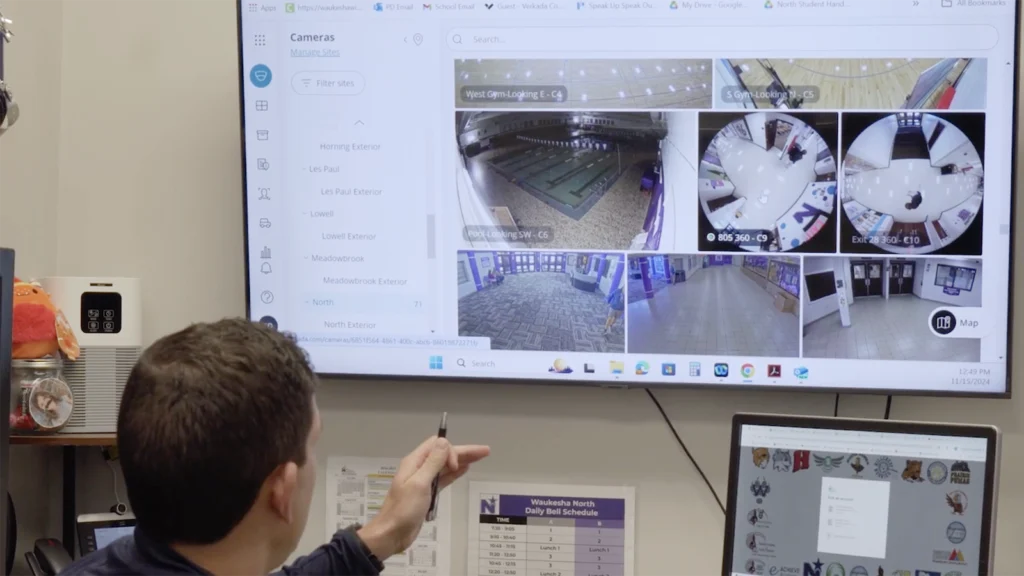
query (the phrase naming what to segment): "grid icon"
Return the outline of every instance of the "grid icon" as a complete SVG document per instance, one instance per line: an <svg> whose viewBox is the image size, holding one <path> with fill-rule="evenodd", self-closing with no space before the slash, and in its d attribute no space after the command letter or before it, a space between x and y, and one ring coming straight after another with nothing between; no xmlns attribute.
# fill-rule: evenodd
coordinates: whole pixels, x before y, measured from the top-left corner
<svg viewBox="0 0 1024 576"><path fill-rule="evenodd" d="M263 112L268 110L269 106L268 101L264 100L257 100L255 103L255 107L256 111Z"/></svg>
<svg viewBox="0 0 1024 576"><path fill-rule="evenodd" d="M429 370L439 370L443 369L443 357L438 355L434 355L429 357Z"/></svg>

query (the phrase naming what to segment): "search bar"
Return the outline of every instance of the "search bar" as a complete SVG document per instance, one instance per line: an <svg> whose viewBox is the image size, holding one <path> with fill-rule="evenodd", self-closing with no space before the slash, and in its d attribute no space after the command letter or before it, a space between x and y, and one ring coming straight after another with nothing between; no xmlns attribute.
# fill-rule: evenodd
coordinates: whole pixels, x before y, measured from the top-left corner
<svg viewBox="0 0 1024 576"><path fill-rule="evenodd" d="M982 51L994 48L999 40L997 29L987 25L819 26L767 26L720 26L558 27L478 28L454 29L446 35L449 48L456 51L489 52L564 52L568 51L663 52L755 52L763 54L767 50L780 53L856 51L941 51L961 56L963 51Z"/></svg>

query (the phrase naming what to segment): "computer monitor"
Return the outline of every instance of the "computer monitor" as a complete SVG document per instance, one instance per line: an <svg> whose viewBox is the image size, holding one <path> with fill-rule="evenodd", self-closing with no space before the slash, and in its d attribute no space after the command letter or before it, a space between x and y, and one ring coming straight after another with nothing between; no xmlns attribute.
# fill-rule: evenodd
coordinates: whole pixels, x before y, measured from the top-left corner
<svg viewBox="0 0 1024 576"><path fill-rule="evenodd" d="M733 420L728 500L722 576L753 575L780 576L908 576L991 575L1000 434L996 427L851 419L739 414Z"/></svg>
<svg viewBox="0 0 1024 576"><path fill-rule="evenodd" d="M1010 394L1016 144L1019 1L772 0L615 2L579 0L436 2L237 0L247 312L251 319L294 334L321 375L363 378L613 386L755 388L1006 397Z"/></svg>
<svg viewBox="0 0 1024 576"><path fill-rule="evenodd" d="M12 249L0 248L0 414L10 414L11 382L10 364L12 341L12 326L11 326L15 253ZM13 526L8 525L8 516L11 512L8 508L8 477L10 468L9 461L9 422L5 419L0 425L0 561L4 561L4 574L9 573L13 563L13 542L9 542L14 533Z"/></svg>
<svg viewBox="0 0 1024 576"><path fill-rule="evenodd" d="M84 557L90 553L103 548L119 538L133 534L136 524L136 518L130 514L121 515L110 513L80 514L76 521L79 540L80 555Z"/></svg>

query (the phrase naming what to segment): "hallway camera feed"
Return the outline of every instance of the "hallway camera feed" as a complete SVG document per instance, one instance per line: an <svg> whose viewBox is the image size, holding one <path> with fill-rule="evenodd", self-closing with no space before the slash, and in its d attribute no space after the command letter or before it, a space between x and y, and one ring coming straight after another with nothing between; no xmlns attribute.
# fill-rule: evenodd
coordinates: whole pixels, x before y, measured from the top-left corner
<svg viewBox="0 0 1024 576"><path fill-rule="evenodd" d="M803 357L875 360L904 360L958 362L980 362L981 341L977 339L939 337L932 332L929 325L932 313L939 307L980 307L982 303L982 264L980 260L864 257L808 257L804 259L803 330Z"/></svg>
<svg viewBox="0 0 1024 576"><path fill-rule="evenodd" d="M707 109L712 107L712 61L708 59L552 59L548 60L463 59L455 61L455 79L456 109L490 108L543 109L573 108L620 109Z"/></svg>
<svg viewBox="0 0 1024 576"><path fill-rule="evenodd" d="M843 183L841 198L843 216L840 231L841 252L866 253L980 255L982 248L982 204L984 192L984 113L940 114L909 112L893 114L843 114Z"/></svg>
<svg viewBox="0 0 1024 576"><path fill-rule="evenodd" d="M631 255L629 259L627 287L628 347L630 353L707 355L714 354L753 357L798 357L800 332L800 258L787 256L672 254L647 256Z"/></svg>
<svg viewBox="0 0 1024 576"><path fill-rule="evenodd" d="M727 59L715 61L719 87L714 108L775 109L894 109L981 110L986 108L987 60L972 58L923 59L907 58L883 58L877 59Z"/></svg>
<svg viewBox="0 0 1024 576"><path fill-rule="evenodd" d="M703 152L699 167L698 195L700 209L698 247L701 251L798 252L835 252L835 209L837 190L837 163L834 151L838 142L838 115L831 113L784 114L773 112L756 112L747 114L711 113L700 115L699 147Z"/></svg>
<svg viewBox="0 0 1024 576"><path fill-rule="evenodd" d="M547 351L623 353L625 349L625 256L620 254L555 252L465 251L459 253L457 265L459 302L459 336L490 338L490 349Z"/></svg>
<svg viewBox="0 0 1024 576"><path fill-rule="evenodd" d="M660 147L669 130L666 113L552 112L456 112L459 162L457 166L458 224L465 248L503 250L512 248L655 250L661 245L662 230L674 227L674 215L665 213L666 196L673 190L664 183Z"/></svg>

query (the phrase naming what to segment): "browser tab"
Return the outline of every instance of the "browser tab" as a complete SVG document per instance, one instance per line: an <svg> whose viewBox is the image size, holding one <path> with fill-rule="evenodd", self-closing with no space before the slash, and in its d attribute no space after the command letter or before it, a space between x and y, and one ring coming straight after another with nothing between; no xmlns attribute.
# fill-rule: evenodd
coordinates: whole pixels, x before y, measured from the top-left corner
<svg viewBox="0 0 1024 576"><path fill-rule="evenodd" d="M559 2L531 1L519 3L520 8L525 11L536 12L548 12L561 10L563 7Z"/></svg>

